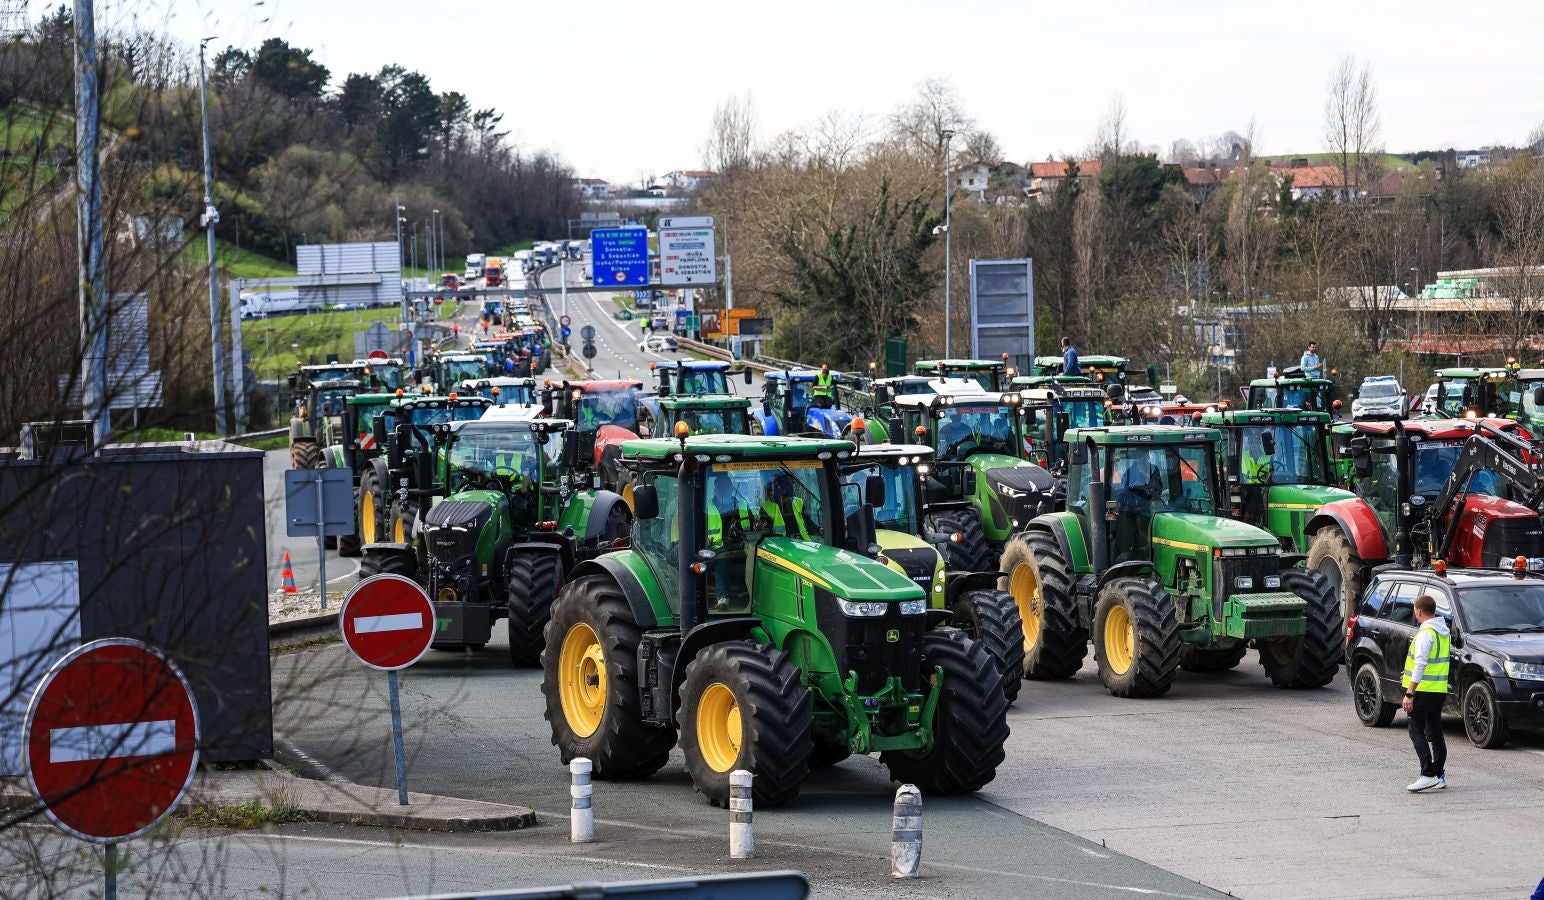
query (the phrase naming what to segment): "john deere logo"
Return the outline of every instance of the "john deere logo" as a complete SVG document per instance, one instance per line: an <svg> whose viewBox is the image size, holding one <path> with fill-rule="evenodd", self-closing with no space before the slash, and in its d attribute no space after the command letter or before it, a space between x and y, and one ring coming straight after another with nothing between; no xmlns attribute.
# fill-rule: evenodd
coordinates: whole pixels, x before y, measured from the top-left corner
<svg viewBox="0 0 1544 900"><path fill-rule="evenodd" d="M899 642L900 638L899 629L889 629L886 634L886 638L887 642L894 643Z"/></svg>

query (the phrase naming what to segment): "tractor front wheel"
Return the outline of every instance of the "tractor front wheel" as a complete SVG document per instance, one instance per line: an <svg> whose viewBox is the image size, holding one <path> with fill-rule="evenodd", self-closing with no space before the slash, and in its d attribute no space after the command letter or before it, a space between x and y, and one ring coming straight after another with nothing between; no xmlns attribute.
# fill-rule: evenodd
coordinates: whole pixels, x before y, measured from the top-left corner
<svg viewBox="0 0 1544 900"><path fill-rule="evenodd" d="M392 549L377 550L373 549L364 552L360 567L360 575L361 579L381 574L393 574L416 580L417 574L416 560L411 553Z"/></svg>
<svg viewBox="0 0 1544 900"><path fill-rule="evenodd" d="M1005 758L1004 745L1009 732L1007 721L1008 703L1000 688L1000 676L990 655L980 643L971 640L960 630L945 626L924 635L922 669L924 683L936 687L934 668L943 669L942 690L931 725L932 745L926 749L883 751L880 757L895 782L916 784L924 793L954 794L974 792L993 780L997 767Z"/></svg>
<svg viewBox="0 0 1544 900"><path fill-rule="evenodd" d="M1010 539L1000 561L1000 570L1006 574L1001 581L1017 606L1022 622L1025 674L1033 679L1062 679L1071 677L1080 669L1087 654L1089 636L1087 628L1080 622L1072 590L1068 566L1054 537L1044 532L1029 532Z"/></svg>
<svg viewBox="0 0 1544 900"><path fill-rule="evenodd" d="M1259 642L1260 658L1266 673L1274 685L1285 688L1318 688L1329 684L1337 673L1344 654L1344 634L1341 623L1340 603L1326 579L1317 572L1303 569L1290 569L1282 573L1282 585L1305 602L1304 633L1298 637L1265 639Z"/></svg>
<svg viewBox="0 0 1544 900"><path fill-rule="evenodd" d="M1146 577L1129 576L1114 578L1101 589L1094 614L1094 639L1100 675L1110 693L1119 697L1158 697L1168 692L1177 674L1180 645L1175 607L1160 584Z"/></svg>
<svg viewBox="0 0 1544 900"><path fill-rule="evenodd" d="M291 443L290 447L291 469L308 469L321 468L323 455L320 446L310 439L301 439Z"/></svg>
<svg viewBox="0 0 1544 900"><path fill-rule="evenodd" d="M1005 592L996 590L977 590L964 593L956 603L952 622L974 640L982 644L993 659L1002 675L1003 692L1010 705L1016 700L1022 685L1025 655L1024 644L1024 631L1018 608L1012 596Z"/></svg>
<svg viewBox="0 0 1544 900"><path fill-rule="evenodd" d="M955 571L978 572L991 570L991 557L981 519L974 509L952 509L929 514L924 517L924 530L952 535L959 534L961 540L948 542L943 549L947 569Z"/></svg>
<svg viewBox="0 0 1544 900"><path fill-rule="evenodd" d="M607 575L590 575L567 584L552 607L541 655L546 716L552 731L552 740L565 764L578 756L592 759L595 777L606 779L642 778L654 773L668 761L676 730L647 723L642 718L637 650L642 632L619 586Z"/></svg>
<svg viewBox="0 0 1544 900"><path fill-rule="evenodd" d="M1347 621L1354 614L1366 586L1368 567L1354 552L1349 540L1339 527L1330 524L1317 532L1310 542L1306 562L1306 569L1320 574L1326 579L1341 608L1342 621Z"/></svg>
<svg viewBox="0 0 1544 900"><path fill-rule="evenodd" d="M546 625L550 618L551 608L561 585L562 573L562 556L555 548L551 551L530 551L514 553L508 561L506 575L506 591L508 607L508 633L510 660L514 667L534 667L540 665Z"/></svg>
<svg viewBox="0 0 1544 900"><path fill-rule="evenodd" d="M750 641L727 641L704 648L688 665L680 692L680 740L688 772L696 790L717 807L729 805L730 773L740 768L754 772L753 798L756 805L777 805L794 798L811 767L813 720L809 696L797 669L782 650Z"/></svg>

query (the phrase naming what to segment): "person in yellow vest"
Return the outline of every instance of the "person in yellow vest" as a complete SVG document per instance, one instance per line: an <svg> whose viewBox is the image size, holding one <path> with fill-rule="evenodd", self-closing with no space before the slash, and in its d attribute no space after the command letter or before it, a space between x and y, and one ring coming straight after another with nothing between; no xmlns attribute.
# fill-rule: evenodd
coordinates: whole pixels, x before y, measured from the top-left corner
<svg viewBox="0 0 1544 900"><path fill-rule="evenodd" d="M744 504L737 502L732 481L728 475L719 474L713 480L713 496L706 513L706 540L708 548L720 557L714 563L715 586L719 600L726 600L729 589L730 560L724 551L727 545L741 545L744 540L744 533L755 526L751 509Z"/></svg>
<svg viewBox="0 0 1544 900"><path fill-rule="evenodd" d="M807 540L811 539L812 528L805 514L805 504L803 498L798 496L799 488L794 477L786 472L781 472L773 477L768 487L762 510L763 521L769 523L772 534Z"/></svg>
<svg viewBox="0 0 1544 900"><path fill-rule="evenodd" d="M1406 788L1410 793L1446 788L1445 767L1446 748L1441 719L1443 707L1448 693L1451 637L1445 620L1436 615L1436 601L1431 595L1420 595L1413 602L1418 628L1408 650L1401 681L1405 691L1402 707L1408 715L1408 730L1421 766L1421 776Z"/></svg>
<svg viewBox="0 0 1544 900"><path fill-rule="evenodd" d="M832 408L834 404L834 386L838 376L831 372L828 364L822 364L821 371L815 376L815 385L812 391L812 402L815 407L827 409Z"/></svg>

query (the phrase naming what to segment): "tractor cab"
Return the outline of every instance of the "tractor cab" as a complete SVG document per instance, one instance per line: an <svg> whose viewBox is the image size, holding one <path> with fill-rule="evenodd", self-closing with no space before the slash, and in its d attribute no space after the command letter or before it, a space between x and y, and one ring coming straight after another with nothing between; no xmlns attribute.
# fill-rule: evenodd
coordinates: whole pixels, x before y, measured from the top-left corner
<svg viewBox="0 0 1544 900"><path fill-rule="evenodd" d="M360 392L364 387L359 381L349 378L331 378L309 383L298 395L295 409L290 422L289 437L292 468L316 468L325 466L324 450L342 443L344 428L344 413L347 400Z"/></svg>
<svg viewBox="0 0 1544 900"><path fill-rule="evenodd" d="M847 410L864 423L864 439L874 443L886 443L892 438L888 425L895 413L893 402L897 396L938 394L963 395L983 393L975 380L961 377L937 378L924 375L904 375L867 381L861 388L850 386L838 391L838 397L843 409Z"/></svg>
<svg viewBox="0 0 1544 900"><path fill-rule="evenodd" d="M1100 384L1125 383L1127 376L1128 359L1116 356L1095 354L1086 356L1079 354L1078 361L1081 377ZM1034 358L1029 375L1038 377L1057 376L1067 377L1063 373L1064 359L1059 356L1039 356Z"/></svg>
<svg viewBox="0 0 1544 900"><path fill-rule="evenodd" d="M1515 406L1517 420L1520 428L1530 435L1544 434L1544 367L1533 369L1519 369L1514 373L1516 397Z"/></svg>
<svg viewBox="0 0 1544 900"><path fill-rule="evenodd" d="M1307 377L1301 367L1293 366L1282 370L1275 376L1252 380L1248 388L1246 408L1251 409L1296 409L1319 412L1330 412L1335 409L1335 385L1331 379Z"/></svg>
<svg viewBox="0 0 1544 900"><path fill-rule="evenodd" d="M621 488L621 473L619 465L622 442L640 437L648 428L650 412L643 402L643 382L632 379L563 382L558 386L549 386L540 393L542 405L554 417L573 420L583 448L576 462L588 471L598 472L602 486L614 491Z"/></svg>
<svg viewBox="0 0 1544 900"><path fill-rule="evenodd" d="M650 362L650 368L658 380L657 391L659 396L733 395L730 383L731 362L716 360L681 359L673 363L659 364L655 362ZM743 373L746 385L752 384L753 371L746 367Z"/></svg>
<svg viewBox="0 0 1544 900"><path fill-rule="evenodd" d="M917 375L937 379L968 379L976 382L981 390L988 392L1001 392L1011 390L1009 384L1018 371L1009 365L1007 354L1000 360L954 359L920 360L915 363L914 370Z"/></svg>
<svg viewBox="0 0 1544 900"><path fill-rule="evenodd" d="M854 418L851 413L833 406L828 408L817 404L814 394L819 369L789 369L766 372L764 395L759 409L752 409L753 431L768 436L791 435L821 435L832 438L849 436ZM845 376L840 373L834 373L839 391Z"/></svg>
<svg viewBox="0 0 1544 900"><path fill-rule="evenodd" d="M1026 443L1035 460L1052 469L1064 468L1066 446L1064 434L1070 429L1102 427L1110 423L1116 405L1105 389L1085 380L1081 383L1052 383L1020 391L1026 413Z"/></svg>
<svg viewBox="0 0 1544 900"><path fill-rule="evenodd" d="M663 396L656 401L658 410L649 433L658 437L678 436L683 425L688 436L708 434L749 434L749 414L751 403L750 399L731 395Z"/></svg>
<svg viewBox="0 0 1544 900"><path fill-rule="evenodd" d="M1515 362L1509 361L1509 366L1500 368L1474 368L1452 367L1435 370L1436 390L1432 412L1438 418L1464 418L1473 419L1481 417L1515 418L1521 404L1519 370L1515 368Z"/></svg>
<svg viewBox="0 0 1544 900"><path fill-rule="evenodd" d="M537 383L535 378L500 376L485 378L469 379L460 383L457 392L458 396L477 396L489 399L497 407L529 408L534 416L542 411L537 396Z"/></svg>
<svg viewBox="0 0 1544 900"><path fill-rule="evenodd" d="M498 369L490 370L487 360L483 355L475 353L445 353L438 356L432 366L432 379L435 389L442 393L448 394L464 381L471 379L479 379L487 377L491 374L498 374Z"/></svg>
<svg viewBox="0 0 1544 900"><path fill-rule="evenodd" d="M367 358L353 360L352 367L356 378L365 383L371 391L390 392L406 387L408 380L408 373L404 361L399 358L387 356L384 351L375 351Z"/></svg>
<svg viewBox="0 0 1544 900"><path fill-rule="evenodd" d="M1224 468L1229 489L1229 506L1234 517L1275 534L1285 553L1306 553L1308 545L1307 523L1325 504L1355 496L1336 485L1339 479L1330 466L1327 449L1330 420L1328 414L1293 410L1218 411L1202 416L1202 425L1220 430L1225 435Z"/></svg>

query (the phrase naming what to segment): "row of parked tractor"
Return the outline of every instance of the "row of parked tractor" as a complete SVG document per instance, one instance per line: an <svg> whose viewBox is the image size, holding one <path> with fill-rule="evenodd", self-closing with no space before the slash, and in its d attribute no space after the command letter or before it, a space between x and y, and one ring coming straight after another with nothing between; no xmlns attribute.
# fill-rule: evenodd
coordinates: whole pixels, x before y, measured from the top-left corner
<svg viewBox="0 0 1544 900"><path fill-rule="evenodd" d="M1119 697L1162 696L1179 672L1235 668L1253 646L1271 682L1290 689L1326 686L1347 658L1347 620L1374 572L1444 561L1455 568L1543 564L1531 436L1504 416L1337 422L1333 383L1291 370L1249 385L1245 407L1182 401L1128 376L1125 359L1083 356L1080 377L1060 374L1060 357L1037 359L1027 376L1000 360L924 360L911 375L883 379L792 366L764 373L760 402L733 394L729 379L754 376L737 363L690 360L658 365L652 387L640 381L435 380L438 394L359 393L343 398L331 460L356 472L362 574L395 573L423 584L436 606L438 650L483 646L496 620L507 619L512 664L543 667L547 714L561 758L590 757L600 778L646 777L680 744L695 787L716 804L727 803L731 770L752 769L760 803L790 799L811 768L878 751L894 777L933 792L972 792L990 781L1004 757L1008 709L1027 679L1070 678L1093 652L1104 687ZM392 360L362 363L383 378Z"/></svg>

